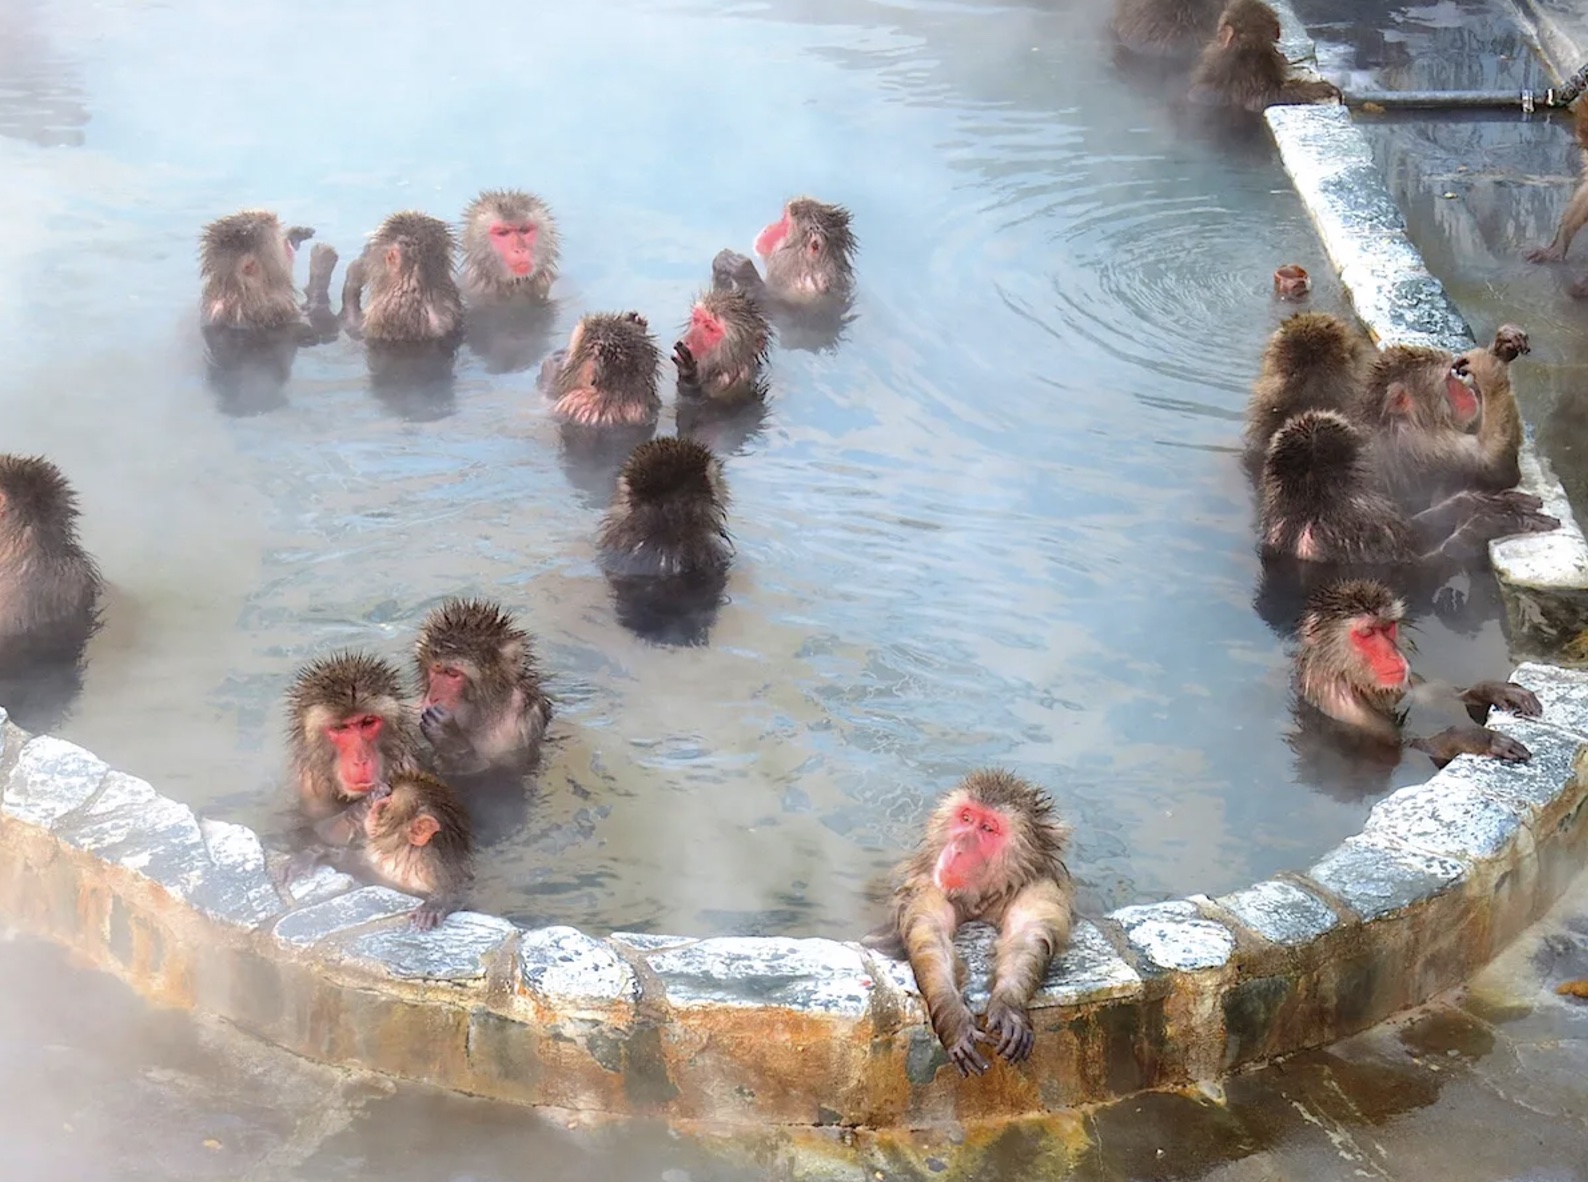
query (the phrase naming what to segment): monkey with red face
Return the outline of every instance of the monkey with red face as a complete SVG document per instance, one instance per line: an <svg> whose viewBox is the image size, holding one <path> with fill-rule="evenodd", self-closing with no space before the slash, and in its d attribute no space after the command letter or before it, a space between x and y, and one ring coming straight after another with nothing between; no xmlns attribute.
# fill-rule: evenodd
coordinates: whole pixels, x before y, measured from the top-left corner
<svg viewBox="0 0 1588 1182"><path fill-rule="evenodd" d="M1053 813L1051 800L1033 785L1003 770L984 770L969 775L939 803L929 819L923 845L897 870L893 921L867 936L863 942L890 955L907 954L937 1037L961 1076L988 1071L989 1063L976 1046L985 1043L1013 1064L1028 1057L1036 1040L1027 1008L1053 957L1069 940L1073 916L1073 884L1062 857L1070 831ZM982 1031L961 996L954 934L963 923L979 920L999 928L988 1007Z"/></svg>
<svg viewBox="0 0 1588 1182"><path fill-rule="evenodd" d="M519 189L487 190L478 195L463 212L461 286L468 301L516 299L545 300L556 277L560 252L560 237L550 209L538 196Z"/></svg>

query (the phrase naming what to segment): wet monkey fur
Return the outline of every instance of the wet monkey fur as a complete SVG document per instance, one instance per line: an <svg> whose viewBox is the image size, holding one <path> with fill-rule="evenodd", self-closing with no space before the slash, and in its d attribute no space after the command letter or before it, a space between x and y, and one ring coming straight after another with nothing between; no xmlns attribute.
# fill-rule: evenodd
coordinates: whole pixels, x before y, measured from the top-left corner
<svg viewBox="0 0 1588 1182"><path fill-rule="evenodd" d="M991 1065L977 1047L984 1044L1013 1064L1027 1059L1036 1040L1027 1008L1054 955L1068 942L1072 925L1074 889L1062 857L1071 831L1056 816L1045 792L1004 770L982 770L969 775L940 801L929 818L921 848L896 871L892 922L865 937L865 944L892 955L907 955L935 1032L960 1075L983 1074ZM982 1030L961 996L954 934L963 923L980 920L998 928L990 998Z"/></svg>

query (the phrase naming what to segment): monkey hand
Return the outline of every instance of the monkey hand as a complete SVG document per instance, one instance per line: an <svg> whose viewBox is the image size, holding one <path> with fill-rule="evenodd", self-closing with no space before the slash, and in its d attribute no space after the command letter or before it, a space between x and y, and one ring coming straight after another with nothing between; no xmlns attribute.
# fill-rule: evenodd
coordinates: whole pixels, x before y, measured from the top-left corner
<svg viewBox="0 0 1588 1182"><path fill-rule="evenodd" d="M1011 1063L1021 1062L1029 1056L1034 1045L1035 1037L1033 1028L1027 1013L995 1001L989 1004L985 1021L985 1037L993 1046L996 1052Z"/></svg>
<svg viewBox="0 0 1588 1182"><path fill-rule="evenodd" d="M308 877L314 873L322 862L323 850L311 848L299 852L289 857L280 870L277 885L283 888L300 879Z"/></svg>
<svg viewBox="0 0 1588 1182"><path fill-rule="evenodd" d="M1543 499L1518 489L1509 489L1490 495L1493 502L1512 510L1524 513L1536 513L1543 509Z"/></svg>
<svg viewBox="0 0 1588 1182"><path fill-rule="evenodd" d="M746 256L725 248L715 256L712 263L713 285L716 290L736 290L746 294L755 294L762 288L762 281L753 261Z"/></svg>
<svg viewBox="0 0 1588 1182"><path fill-rule="evenodd" d="M1514 739L1485 727L1473 725L1451 727L1427 739L1415 739L1410 745L1427 753L1438 767L1443 767L1458 755L1468 754L1511 762L1524 762L1530 760L1532 754L1525 745Z"/></svg>
<svg viewBox="0 0 1588 1182"><path fill-rule="evenodd" d="M300 226L292 226L286 232L286 239L295 251L304 241L314 238L315 231L312 227Z"/></svg>
<svg viewBox="0 0 1588 1182"><path fill-rule="evenodd" d="M428 931L433 930L443 922L448 912L446 907L435 901L427 901L413 911L410 916L411 925L417 931Z"/></svg>
<svg viewBox="0 0 1588 1182"><path fill-rule="evenodd" d="M1537 696L1524 687L1513 682L1485 681L1475 684L1460 694L1461 700L1471 707L1491 707L1510 711L1522 716L1539 717L1543 711Z"/></svg>
<svg viewBox="0 0 1588 1182"><path fill-rule="evenodd" d="M1562 261L1566 253L1553 242L1545 246L1528 250L1525 255L1526 260L1533 263L1541 263Z"/></svg>
<svg viewBox="0 0 1588 1182"><path fill-rule="evenodd" d="M1490 351L1497 357L1508 363L1517 357L1531 352L1530 342L1526 331L1516 324L1503 324L1497 331Z"/></svg>
<svg viewBox="0 0 1588 1182"><path fill-rule="evenodd" d="M679 341L674 344L673 359L680 379L687 382L694 382L697 377L697 365L692 352L684 341Z"/></svg>
<svg viewBox="0 0 1588 1182"><path fill-rule="evenodd" d="M972 1074L980 1075L989 1070L991 1063L976 1050L976 1042L991 1042L989 1036L967 1024L965 1032L951 1043L945 1040L942 1043L950 1061L958 1070L962 1078L967 1078Z"/></svg>
<svg viewBox="0 0 1588 1182"><path fill-rule="evenodd" d="M432 743L442 742L449 738L448 724L451 719L451 713L445 707L438 705L431 705L424 708L420 716L420 729L425 738Z"/></svg>

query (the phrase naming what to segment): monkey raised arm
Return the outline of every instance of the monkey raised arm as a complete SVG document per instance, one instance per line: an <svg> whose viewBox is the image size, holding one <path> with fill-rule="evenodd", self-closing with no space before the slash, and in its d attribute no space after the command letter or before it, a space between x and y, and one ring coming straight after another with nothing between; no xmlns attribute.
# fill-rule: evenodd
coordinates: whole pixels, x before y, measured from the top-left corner
<svg viewBox="0 0 1588 1182"><path fill-rule="evenodd" d="M1411 522L1426 545L1432 547L1422 556L1425 562L1448 562L1462 564L1483 554L1487 543L1498 538L1519 534L1547 532L1561 527L1559 519L1537 511L1543 506L1540 498L1515 490L1492 494L1461 493L1414 517ZM1437 545L1431 545L1450 520L1459 520L1465 512L1465 520Z"/></svg>
<svg viewBox="0 0 1588 1182"><path fill-rule="evenodd" d="M1066 872L1063 881L1039 880L1021 889L1010 902L999 926L991 993L985 1021L985 1040L1010 1063L1023 1061L1031 1052L1035 1038L1028 1011L1029 1000L1042 982L1054 954L1068 941L1072 922L1073 888Z"/></svg>
<svg viewBox="0 0 1588 1182"><path fill-rule="evenodd" d="M362 290L365 282L366 268L365 260L362 256L350 263L345 273L342 297L341 319L343 329L354 339L362 339L364 316L362 306Z"/></svg>
<svg viewBox="0 0 1588 1182"><path fill-rule="evenodd" d="M311 250L308 281L305 290L305 300L303 308L308 323L300 325L298 344L313 345L336 340L341 323L332 307L329 290L332 277L339 258L334 248L324 243L317 243Z"/></svg>
<svg viewBox="0 0 1588 1182"><path fill-rule="evenodd" d="M723 249L712 259L713 285L717 290L735 290L758 300L764 299L766 295L765 284L752 259L729 249Z"/></svg>

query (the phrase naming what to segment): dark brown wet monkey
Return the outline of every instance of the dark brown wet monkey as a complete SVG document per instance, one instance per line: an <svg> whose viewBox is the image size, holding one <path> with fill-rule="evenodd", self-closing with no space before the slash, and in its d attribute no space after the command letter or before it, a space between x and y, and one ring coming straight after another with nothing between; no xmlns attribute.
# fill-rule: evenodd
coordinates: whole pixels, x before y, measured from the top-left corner
<svg viewBox="0 0 1588 1182"><path fill-rule="evenodd" d="M552 714L552 703L542 689L529 636L500 605L490 601L457 598L446 601L426 616L414 651L419 693L419 725L434 754L436 769L444 775L472 774L494 769L521 771L533 765Z"/></svg>
<svg viewBox="0 0 1588 1182"><path fill-rule="evenodd" d="M344 282L341 315L349 334L377 343L403 344L446 342L457 339L462 325L462 300L453 275L454 238L446 223L418 211L404 211L389 215L376 231L358 259L349 266Z"/></svg>
<svg viewBox="0 0 1588 1182"><path fill-rule="evenodd" d="M1196 105L1237 108L1256 113L1271 105L1312 103L1341 99L1340 88L1325 80L1308 80L1291 77L1289 63L1276 46L1281 36L1281 25L1274 10L1260 0L1232 0L1219 16L1216 34L1203 50L1193 74L1189 98Z"/></svg>
<svg viewBox="0 0 1588 1182"><path fill-rule="evenodd" d="M584 315L575 327L567 347L550 356L542 366L539 385L554 402L553 414L568 423L590 427L655 425L662 404L657 391L660 351L644 317L635 312Z"/></svg>
<svg viewBox="0 0 1588 1182"><path fill-rule="evenodd" d="M681 396L702 397L728 404L763 395L759 379L769 346L770 326L765 314L751 297L737 290L712 290L701 293L693 305L689 323L672 350Z"/></svg>
<svg viewBox="0 0 1588 1182"><path fill-rule="evenodd" d="M1294 686L1299 698L1332 719L1387 744L1402 744L1403 704L1411 693L1434 699L1446 692L1425 684L1414 687L1411 669L1400 647L1398 634L1405 606L1381 581L1355 578L1325 585L1312 592L1298 632L1298 646L1294 660ZM1525 745L1488 727L1473 725L1453 726L1429 738L1409 738L1405 745L1426 752L1440 768L1461 753L1486 756L1513 762L1531 758ZM1491 707L1538 717L1541 705L1530 691L1512 682L1484 681L1454 695L1478 719Z"/></svg>
<svg viewBox="0 0 1588 1182"><path fill-rule="evenodd" d="M1368 465L1366 437L1342 413L1316 409L1292 417L1275 432L1269 444L1259 485L1259 535L1264 555L1310 561L1396 564L1449 562L1458 566L1481 556L1487 541L1512 534L1542 532L1560 527L1559 520L1541 513L1541 499L1515 490L1496 493L1462 492L1412 516L1381 490Z"/></svg>
<svg viewBox="0 0 1588 1182"><path fill-rule="evenodd" d="M412 711L404 706L402 676L390 662L363 652L343 652L315 660L300 670L287 694L288 740L291 767L302 812L310 821L330 817L361 798L397 772L417 766L419 751L417 730Z"/></svg>
<svg viewBox="0 0 1588 1182"><path fill-rule="evenodd" d="M847 301L853 289L853 256L858 244L851 228L852 215L846 208L802 196L787 201L780 220L764 228L755 240L754 249L765 261L766 275L764 282L750 259L727 249L719 253L713 261L714 286L720 289L736 289L763 301L768 297L776 303L791 305Z"/></svg>
<svg viewBox="0 0 1588 1182"><path fill-rule="evenodd" d="M1363 333L1336 316L1325 313L1304 312L1286 319L1270 337L1248 403L1242 460L1252 478L1260 472L1272 434L1288 419L1305 410L1334 410L1354 419L1374 347Z"/></svg>
<svg viewBox="0 0 1588 1182"><path fill-rule="evenodd" d="M549 207L537 195L516 189L483 190L463 212L461 286L468 301L518 299L545 300L556 277L560 251L560 237Z"/></svg>
<svg viewBox="0 0 1588 1182"><path fill-rule="evenodd" d="M329 285L339 256L331 246L317 243L311 252L309 280L301 308L293 281L293 265L297 246L314 235L313 228L296 226L284 229L273 211L246 210L216 219L205 227L200 239L201 318L204 329L274 333L288 331L297 344L311 344L335 338L338 326L330 304Z"/></svg>
<svg viewBox="0 0 1588 1182"><path fill-rule="evenodd" d="M620 622L640 636L660 643L703 644L722 601L734 548L725 522L729 498L720 464L705 446L692 440L664 436L637 446L619 472L615 494L597 536L599 560L613 592Z"/></svg>
<svg viewBox="0 0 1588 1182"><path fill-rule="evenodd" d="M907 955L937 1037L961 1076L984 1073L990 1065L976 1047L982 1042L1014 1064L1027 1058L1036 1040L1027 1009L1053 958L1070 939L1074 889L1062 856L1071 831L1057 817L1045 792L1004 770L982 770L968 776L936 805L919 850L896 871L893 921L867 936L863 942L892 956ZM977 920L996 926L998 936L984 1029L979 1031L959 989L960 967L953 940L960 925Z"/></svg>
<svg viewBox="0 0 1588 1182"><path fill-rule="evenodd" d="M1588 116L1579 104L1574 111L1574 131L1578 146L1579 163L1582 175L1563 213L1558 229L1552 241L1544 246L1529 250L1525 256L1530 262L1539 263L1563 261L1575 236L1588 222ZM1588 298L1588 277L1571 284L1567 291L1575 298Z"/></svg>
<svg viewBox="0 0 1588 1182"><path fill-rule="evenodd" d="M65 666L75 670L92 635L99 629L103 582L98 568L79 541L77 523L80 515L75 491L57 466L42 456L0 455L0 682L26 689L28 681L46 676L50 667ZM20 697L14 689L0 705L16 710Z"/></svg>
<svg viewBox="0 0 1588 1182"><path fill-rule="evenodd" d="M1110 27L1119 44L1129 52L1145 57L1171 57L1188 58L1196 56L1217 32L1224 0L1117 0Z"/></svg>
<svg viewBox="0 0 1588 1182"><path fill-rule="evenodd" d="M422 932L434 929L463 904L474 881L472 832L468 813L448 784L423 772L411 769L396 772L369 792L366 797L316 827L316 836L330 849L312 860L325 860L372 881L424 899L421 905L410 913L412 926Z"/></svg>
<svg viewBox="0 0 1588 1182"><path fill-rule="evenodd" d="M1359 419L1371 432L1369 464L1380 486L1412 513L1462 491L1497 492L1516 487L1521 475L1519 457L1523 435L1521 417L1509 380L1509 362L1530 349L1525 331L1514 325L1503 325L1490 348L1473 350L1459 357L1438 349L1413 346L1390 346L1376 356L1364 386Z"/></svg>

